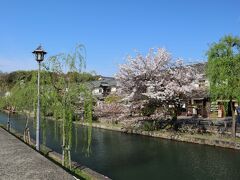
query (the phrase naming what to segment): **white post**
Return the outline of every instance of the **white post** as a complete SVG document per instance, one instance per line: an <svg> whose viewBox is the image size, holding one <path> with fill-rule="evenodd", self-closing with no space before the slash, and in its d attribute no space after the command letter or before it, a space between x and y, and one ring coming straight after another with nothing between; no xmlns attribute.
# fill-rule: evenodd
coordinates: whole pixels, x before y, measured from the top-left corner
<svg viewBox="0 0 240 180"><path fill-rule="evenodd" d="M38 74L38 88L37 86L38 90L38 94L37 97L38 95L37 99L38 97L37 106L37 117L36 132L36 150L39 151L40 149L40 72L41 68L40 65L40 61L38 61L39 65Z"/></svg>

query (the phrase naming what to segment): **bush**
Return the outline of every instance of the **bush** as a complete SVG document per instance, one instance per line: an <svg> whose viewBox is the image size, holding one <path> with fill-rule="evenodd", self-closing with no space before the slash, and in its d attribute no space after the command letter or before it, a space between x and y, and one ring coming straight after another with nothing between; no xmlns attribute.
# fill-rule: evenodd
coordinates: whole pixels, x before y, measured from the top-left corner
<svg viewBox="0 0 240 180"><path fill-rule="evenodd" d="M143 130L146 131L151 131L155 130L155 124L154 126L153 122L145 121L143 124Z"/></svg>
<svg viewBox="0 0 240 180"><path fill-rule="evenodd" d="M111 94L112 95L108 95L105 99L105 103L110 104L112 103L116 103L122 98L117 95Z"/></svg>

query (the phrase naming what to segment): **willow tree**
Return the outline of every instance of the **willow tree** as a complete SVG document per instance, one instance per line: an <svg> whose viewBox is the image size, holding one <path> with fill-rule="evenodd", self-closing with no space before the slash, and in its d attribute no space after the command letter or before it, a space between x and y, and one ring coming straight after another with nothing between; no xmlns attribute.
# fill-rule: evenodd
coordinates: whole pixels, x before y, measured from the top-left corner
<svg viewBox="0 0 240 180"><path fill-rule="evenodd" d="M10 116L13 111L14 111L23 115L26 119L26 123L25 128L23 133L24 135L24 140L29 143L30 141L30 133L28 125L29 120L31 113L35 111L34 110L36 99L36 73L33 72L35 71L31 71L30 73L29 71L29 77L23 77L17 80L16 81L13 85L13 86L8 92L5 97L2 97L1 101L2 107L0 107L2 109L3 109L7 110L8 114L7 129L10 130Z"/></svg>
<svg viewBox="0 0 240 180"><path fill-rule="evenodd" d="M81 94L83 94L83 98L85 110L85 120L91 122L92 118L91 113L92 113L91 106L91 102L89 98L88 88L81 84L71 82L69 76L66 74L73 73L79 76L85 67L85 58L83 55L84 48L81 44L74 49L76 50L72 53L66 54L61 54L54 56L50 57L44 64L45 70L49 74L51 81L49 85L45 87L44 91L47 96L51 96L51 101L49 102L48 109L51 109L55 118L62 120L62 165L71 168L71 156L70 152L72 143L72 123L74 118L73 116L75 112L79 107L79 102L81 98Z"/></svg>
<svg viewBox="0 0 240 180"><path fill-rule="evenodd" d="M232 101L235 99L239 102L240 98L240 37L234 37L229 35L224 37L217 43L213 43L210 47L207 53L208 59L207 70L207 74L210 84L210 94L212 98L216 100L216 99L229 100L231 105L232 119L232 134L235 139L236 135L236 120L234 108Z"/></svg>
<svg viewBox="0 0 240 180"><path fill-rule="evenodd" d="M36 104L36 81L37 79L36 72L33 71L28 73L30 73L30 78L25 78L18 81L16 81L16 82L10 91L10 93L9 97L11 100L11 105L14 110L18 113L23 115L25 117L26 121L24 132L23 131L24 136L24 140L28 143L30 143L30 137L29 124L29 120L31 116L32 113L34 113Z"/></svg>
<svg viewBox="0 0 240 180"><path fill-rule="evenodd" d="M7 124L7 130L10 131L11 129L11 124L10 120L11 114L12 114L14 110L13 105L14 102L12 97L11 96L10 92L6 93L8 94L4 94L6 95L0 98L0 109L6 111L8 115Z"/></svg>

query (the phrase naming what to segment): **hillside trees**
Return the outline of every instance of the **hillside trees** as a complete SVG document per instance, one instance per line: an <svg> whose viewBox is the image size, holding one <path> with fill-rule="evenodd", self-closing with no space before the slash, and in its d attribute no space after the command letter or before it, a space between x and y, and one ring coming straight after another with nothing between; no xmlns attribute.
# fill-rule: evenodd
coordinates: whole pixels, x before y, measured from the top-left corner
<svg viewBox="0 0 240 180"><path fill-rule="evenodd" d="M207 74L210 84L210 94L213 100L215 99L230 100L232 115L232 134L234 138L236 135L236 119L233 104L232 102L234 99L240 101L240 44L240 38L231 36L225 36L218 42L211 45L207 53L208 59L207 70Z"/></svg>

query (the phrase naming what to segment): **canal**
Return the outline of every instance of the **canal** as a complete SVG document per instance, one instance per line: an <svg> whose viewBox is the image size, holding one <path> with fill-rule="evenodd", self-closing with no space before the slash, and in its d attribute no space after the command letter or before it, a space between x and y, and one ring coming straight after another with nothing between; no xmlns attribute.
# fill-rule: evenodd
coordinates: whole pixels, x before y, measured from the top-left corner
<svg viewBox="0 0 240 180"><path fill-rule="evenodd" d="M94 128L92 131L92 139L91 152L89 156L87 156L84 150L84 140L86 127L79 125L74 125L73 128L72 151L72 159L82 164L87 166L96 171L117 180L127 180L166 179L170 180L174 179L183 180L190 180L227 179L237 180L240 179L240 152L236 150L227 149L208 146L185 143L135 135L131 135L123 133ZM60 133L61 128L59 122L51 120L46 120L44 136L45 137L41 137L41 142L46 144L50 148L57 152L61 153L61 137ZM25 120L23 117L14 115L11 119L12 128L19 133L23 132L25 125ZM7 115L3 113L0 113L0 123L6 127ZM34 122L30 121L31 138L35 138Z"/></svg>

